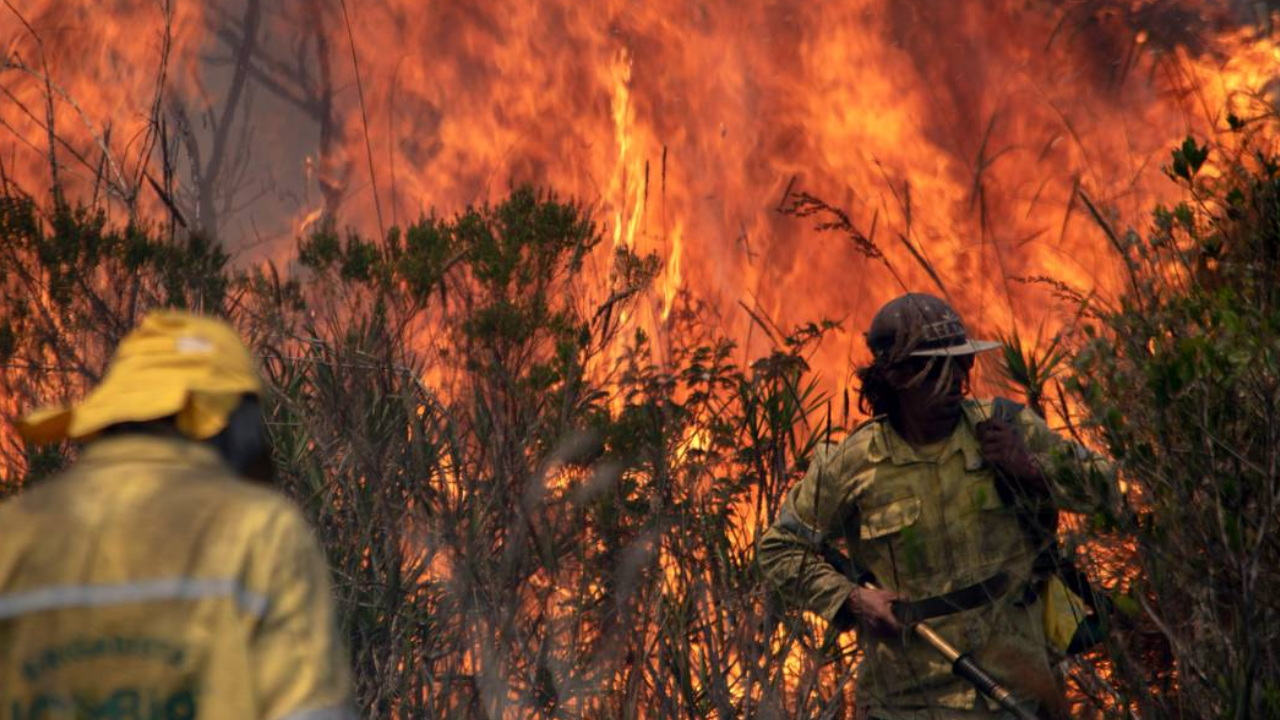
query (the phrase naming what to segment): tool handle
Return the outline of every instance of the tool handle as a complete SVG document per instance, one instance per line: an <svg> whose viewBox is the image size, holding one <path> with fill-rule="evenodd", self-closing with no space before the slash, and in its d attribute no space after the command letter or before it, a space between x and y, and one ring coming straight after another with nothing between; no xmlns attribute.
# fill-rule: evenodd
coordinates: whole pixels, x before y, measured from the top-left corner
<svg viewBox="0 0 1280 720"><path fill-rule="evenodd" d="M954 674L966 680L972 684L981 692L994 700L1020 720L1038 720L1035 715L1024 708L1011 693L980 666L967 654L963 654L954 661L952 670Z"/></svg>
<svg viewBox="0 0 1280 720"><path fill-rule="evenodd" d="M1009 690L1001 684L976 662L972 658L968 653L963 653L939 634L926 622L918 622L911 625L911 629L921 638L952 663L953 674L969 682L983 694L991 698L1019 720L1040 720L1035 715L1022 706ZM866 587L876 587L867 582Z"/></svg>

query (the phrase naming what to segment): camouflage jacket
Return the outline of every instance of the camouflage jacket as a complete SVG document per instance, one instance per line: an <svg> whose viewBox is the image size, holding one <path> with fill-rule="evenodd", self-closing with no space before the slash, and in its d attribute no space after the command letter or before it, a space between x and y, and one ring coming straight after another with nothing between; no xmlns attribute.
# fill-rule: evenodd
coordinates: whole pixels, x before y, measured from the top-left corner
<svg viewBox="0 0 1280 720"><path fill-rule="evenodd" d="M1017 507L1000 497L993 468L983 460L974 427L991 415L991 401L965 401L964 418L936 456L925 457L883 421L868 422L837 446L817 452L804 478L789 491L777 519L760 540L757 560L768 579L784 597L832 622L855 583L821 558L822 544L842 539L857 566L873 574L877 583L911 600L940 595L987 579L1002 571L1011 578L1010 589L989 605L933 619L929 623L952 644L971 653L995 675L1017 687L1016 678L1034 677L1052 683L1038 597L1025 591L1033 581L1032 562L1040 550L1019 522L1019 513L1035 513L1036 507ZM858 678L858 705L885 718L960 717L967 711L988 709L973 687L951 675L949 664L924 642L909 634L899 637L866 637L859 643L865 655ZM1107 462L1080 446L1060 438L1036 413L1024 408L1015 421L1051 484L1056 506L1086 512L1108 498L1113 474Z"/></svg>

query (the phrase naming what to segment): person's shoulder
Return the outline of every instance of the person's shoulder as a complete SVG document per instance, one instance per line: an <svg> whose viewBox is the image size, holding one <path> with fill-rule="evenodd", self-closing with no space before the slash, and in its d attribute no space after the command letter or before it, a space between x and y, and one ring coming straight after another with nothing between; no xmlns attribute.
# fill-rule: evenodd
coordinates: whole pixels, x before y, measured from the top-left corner
<svg viewBox="0 0 1280 720"><path fill-rule="evenodd" d="M212 501L222 504L220 515L226 522L224 529L231 536L244 538L254 555L265 560L274 557L289 557L312 551L317 545L317 534L311 522L297 504L278 489L234 476L206 485L218 495Z"/></svg>
<svg viewBox="0 0 1280 720"><path fill-rule="evenodd" d="M248 480L228 471L216 477L208 477L206 485L212 491L224 494L229 501L281 511L292 508L293 502L276 487L262 483Z"/></svg>
<svg viewBox="0 0 1280 720"><path fill-rule="evenodd" d="M77 467L73 465L54 474L17 487L10 496L0 501L0 529L15 527L7 518L29 518L48 513L60 514L64 512L70 498L78 491L73 482L78 474Z"/></svg>
<svg viewBox="0 0 1280 720"><path fill-rule="evenodd" d="M885 418L881 416L876 416L863 421L854 427L842 444L852 452L859 452L865 454L880 434Z"/></svg>
<svg viewBox="0 0 1280 720"><path fill-rule="evenodd" d="M0 537L4 534L5 530L21 527L23 523L18 519L38 508L42 497L47 491L41 492L42 488L37 487L12 490L13 494L0 501ZM36 499L33 507L33 495Z"/></svg>
<svg viewBox="0 0 1280 720"><path fill-rule="evenodd" d="M228 467L220 464L216 466L205 465L198 468L168 468L164 471L167 476L154 498L175 516L202 517L215 516L219 525L229 532L261 537L278 533L281 527L299 527L306 526L301 511L293 501L275 486L241 477Z"/></svg>
<svg viewBox="0 0 1280 720"><path fill-rule="evenodd" d="M247 480L228 472L225 477L217 478L205 485L210 491L221 495L226 504L236 507L245 518L255 517L260 520L291 525L305 525L305 521L301 512L296 503L275 487Z"/></svg>
<svg viewBox="0 0 1280 720"><path fill-rule="evenodd" d="M842 441L824 443L815 448L812 462L817 463L842 475L847 475L874 461L876 439L879 433L881 418L873 418L858 424Z"/></svg>

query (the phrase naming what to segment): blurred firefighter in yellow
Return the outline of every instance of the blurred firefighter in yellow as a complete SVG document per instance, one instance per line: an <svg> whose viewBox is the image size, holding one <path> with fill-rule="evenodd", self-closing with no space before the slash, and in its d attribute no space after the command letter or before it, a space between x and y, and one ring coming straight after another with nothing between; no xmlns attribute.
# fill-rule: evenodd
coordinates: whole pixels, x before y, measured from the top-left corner
<svg viewBox="0 0 1280 720"><path fill-rule="evenodd" d="M269 478L269 450L258 400L261 387L252 356L233 330L218 320L172 311L153 312L121 342L102 382L76 407L39 410L17 424L28 442L85 441L80 459L68 472L40 483L0 507L0 720L57 720L63 718L110 718L114 720L171 720L210 719L317 720L352 716L349 669L336 624L325 557L306 521L290 501L257 481Z"/></svg>

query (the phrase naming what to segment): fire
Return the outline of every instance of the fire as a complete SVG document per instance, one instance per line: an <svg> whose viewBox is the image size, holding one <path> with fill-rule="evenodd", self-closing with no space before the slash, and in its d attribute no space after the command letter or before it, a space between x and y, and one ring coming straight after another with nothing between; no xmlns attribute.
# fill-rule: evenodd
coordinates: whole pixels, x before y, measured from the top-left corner
<svg viewBox="0 0 1280 720"><path fill-rule="evenodd" d="M682 285L682 258L684 250L683 231L683 225L677 222L670 233L670 252L667 258L665 267L666 271L660 287L662 299L662 306L661 317L664 322L668 319Z"/></svg>
<svg viewBox="0 0 1280 720"><path fill-rule="evenodd" d="M323 209L317 208L305 214L296 224L297 229L295 234L299 236L305 236L314 225L318 221L323 217Z"/></svg>
<svg viewBox="0 0 1280 720"><path fill-rule="evenodd" d="M609 235L591 280L603 282L615 249L657 254L665 262L648 306L626 318L657 338L670 331L673 306L684 293L704 301L749 358L767 351L770 341L738 307L742 301L782 328L821 318L842 319L845 332L820 347L811 364L838 390L846 388L850 363L866 359L859 333L882 302L906 289L948 294L977 334L1018 327L1027 337L1071 323L1049 293L1018 278L1047 275L1085 293L1119 288L1116 263L1082 199L1116 211L1115 225L1145 225L1144 210L1177 194L1160 170L1170 147L1190 133L1202 138L1225 127L1227 109L1245 120L1280 94L1280 46L1220 10L1196 46L1106 13L1063 16L1089 4L863 0L788 5L758 1L646 2L360 0L345 13L332 0L205 2L125 0L27 0L0 7L0 179L38 193L60 182L75 199L105 200L120 217L180 214L185 224L217 233L248 262L287 256L297 237L328 216L373 235L384 211L392 225L498 198L514 183L537 182L590 204ZM805 190L843 208L883 252L894 273L776 209L790 188ZM675 591L689 586L675 558L659 550L659 570ZM763 512L744 503L738 548L749 548ZM578 478L559 468L547 485L556 494ZM448 559L440 555L430 572L445 573ZM786 660L798 675L802 657ZM937 285L911 246L942 282Z"/></svg>
<svg viewBox="0 0 1280 720"><path fill-rule="evenodd" d="M228 5L38 0L6 11L0 39L5 49L5 174L31 190L50 183L47 115L52 117L57 174L81 196L108 195L119 206L163 215L166 202L145 178L154 178L192 223L209 222L234 247L262 234L252 252L276 258L323 213L376 233L379 198L399 224L433 207L445 212L498 196L514 181L547 184L597 207L615 245L660 254L666 262L650 318L632 318L660 331L682 289L708 301L752 352L766 347L736 303L748 297L782 327L820 317L843 318L849 335L823 348L815 364L839 384L848 362L864 356L856 334L880 302L903 288L838 242L773 211L791 182L845 208L868 229L910 289L939 291L903 245L914 243L977 328L1034 327L1057 311L1046 295L1009 279L1046 273L1085 291L1112 287L1115 267L1079 199L1082 192L1141 223L1140 210L1173 191L1158 172L1163 155L1175 140L1221 126L1222 110L1276 78L1277 47L1251 30L1225 30L1198 53L1166 46L1146 28L1092 27L1113 45L1054 32L1064 19L1046 8L1022 13L1020 3L856 2L780 10L765 3L713 3L693 8L607 3L439 3L411 9L401 0L352 3L349 29L336 5L320 0L275 9L253 0ZM1099 81L1114 58L1089 52L1128 50L1128 76ZM366 142L383 178L376 184L363 163ZM309 196L312 178L325 196L319 208Z"/></svg>
<svg viewBox="0 0 1280 720"><path fill-rule="evenodd" d="M641 159L633 157L632 128L634 121L634 112L630 101L631 61L626 51L620 51L611 66L611 73L614 90L612 101L612 112L614 123L614 137L617 148L617 159L612 180L607 195L615 208L613 214L613 244L615 248L622 247L631 248L634 244L638 227L644 211L644 193L647 188L638 181Z"/></svg>

